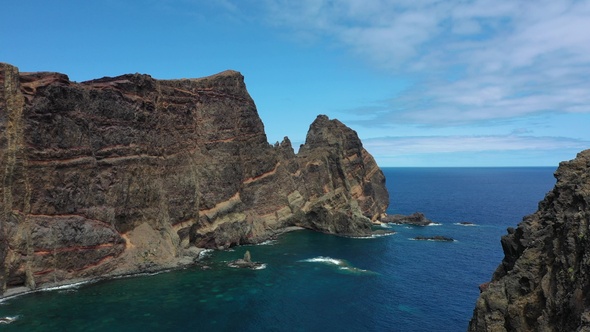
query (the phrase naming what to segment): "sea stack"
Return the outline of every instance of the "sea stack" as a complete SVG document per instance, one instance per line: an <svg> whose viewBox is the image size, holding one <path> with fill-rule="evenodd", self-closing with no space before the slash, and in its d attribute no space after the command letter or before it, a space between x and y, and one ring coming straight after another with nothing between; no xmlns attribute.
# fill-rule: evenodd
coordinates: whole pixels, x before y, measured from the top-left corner
<svg viewBox="0 0 590 332"><path fill-rule="evenodd" d="M172 267L193 248L226 248L233 245L260 242L290 226L298 226L329 233L357 236L370 234L372 222L385 213L389 200L383 174L354 131L337 120L321 115L313 122L299 153L295 154L288 137L274 145L268 144L263 125L240 72L227 71L201 79L156 80L148 75L134 74L103 78L80 83L73 82L64 74L48 72L21 73L12 65L0 63L0 248L0 288L25 285L31 288L50 282Z"/></svg>
<svg viewBox="0 0 590 332"><path fill-rule="evenodd" d="M590 150L584 150L573 160L561 163L555 174L557 181L555 186L540 203L537 212L524 218L516 229L510 228L501 241L505 257L495 272L490 282L481 286L481 292L468 331L590 331Z"/></svg>

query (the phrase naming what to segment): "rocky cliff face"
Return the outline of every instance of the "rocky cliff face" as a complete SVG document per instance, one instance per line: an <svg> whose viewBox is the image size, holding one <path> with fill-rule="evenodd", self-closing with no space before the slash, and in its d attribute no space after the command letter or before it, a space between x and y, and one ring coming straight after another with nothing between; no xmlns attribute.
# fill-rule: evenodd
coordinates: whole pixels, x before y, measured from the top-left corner
<svg viewBox="0 0 590 332"><path fill-rule="evenodd" d="M524 218L517 229L508 229L508 234L503 237L501 242L505 255L501 265L496 270L490 283L481 286L482 292L477 302L473 317L470 323L469 331L590 331L590 149L580 153L575 160L561 163L555 175L557 182L553 190L549 192L540 204L537 212Z"/></svg>
<svg viewBox="0 0 590 332"><path fill-rule="evenodd" d="M66 75L55 73L21 73L12 65L0 64L0 263L0 287L26 285L32 288L41 283L169 266L193 247L218 248L261 241L287 226L300 226L320 231L348 235L360 235L370 233L370 222L385 212L388 202L384 176L355 133L338 121L320 115L311 126L305 143L296 156L287 137L281 144L269 145L254 103L247 92L242 75L231 70L203 79L156 80L146 75L133 74L78 83L70 82Z"/></svg>

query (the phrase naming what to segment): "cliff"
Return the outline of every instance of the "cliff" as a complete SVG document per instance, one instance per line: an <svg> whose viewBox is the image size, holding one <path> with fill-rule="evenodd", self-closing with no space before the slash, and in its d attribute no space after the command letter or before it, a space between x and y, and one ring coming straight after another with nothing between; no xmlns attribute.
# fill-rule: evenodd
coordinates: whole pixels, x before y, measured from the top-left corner
<svg viewBox="0 0 590 332"><path fill-rule="evenodd" d="M537 212L524 218L516 229L509 228L507 235L503 236L501 241L505 256L488 284L484 284L469 326L469 331L590 331L590 149L579 153L577 158L568 162L562 162L555 174L557 183L540 204Z"/></svg>
<svg viewBox="0 0 590 332"><path fill-rule="evenodd" d="M319 231L344 235L367 235L372 222L385 212L389 201L382 172L364 148L355 132L338 121L320 115L311 126L305 142L296 155L288 138L274 145L268 144L263 125L240 73L231 70L202 79L156 80L147 75L135 74L76 83L59 73L20 73L16 67L0 63L0 288L23 285L33 288L44 283L173 266L181 258L195 252L192 248L226 248L233 245L259 242L290 226L299 226Z"/></svg>

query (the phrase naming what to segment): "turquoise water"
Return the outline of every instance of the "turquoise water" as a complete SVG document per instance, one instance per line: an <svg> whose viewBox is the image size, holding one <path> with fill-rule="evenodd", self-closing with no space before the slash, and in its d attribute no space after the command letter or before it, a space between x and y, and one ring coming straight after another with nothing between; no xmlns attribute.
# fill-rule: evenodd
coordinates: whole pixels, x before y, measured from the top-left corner
<svg viewBox="0 0 590 332"><path fill-rule="evenodd" d="M478 295L478 285L487 281L503 257L499 240L508 226L514 226L527 214L534 212L538 202L554 184L553 168L440 168L435 169L385 168L392 203L388 213L409 213L420 211L440 225L427 227L391 226L397 234L370 239L351 239L305 231L292 232L264 245L238 247L229 251L213 252L198 266L164 273L97 282L67 289L39 292L7 300L0 304L0 316L18 317L12 324L0 325L0 330L21 331L257 331L465 331ZM246 249L251 252L253 260L264 262L267 266L259 271L228 268L224 262L242 257ZM417 235L441 235L453 237L457 241L448 243L410 240ZM464 221L473 222L477 226L462 226L455 224Z"/></svg>

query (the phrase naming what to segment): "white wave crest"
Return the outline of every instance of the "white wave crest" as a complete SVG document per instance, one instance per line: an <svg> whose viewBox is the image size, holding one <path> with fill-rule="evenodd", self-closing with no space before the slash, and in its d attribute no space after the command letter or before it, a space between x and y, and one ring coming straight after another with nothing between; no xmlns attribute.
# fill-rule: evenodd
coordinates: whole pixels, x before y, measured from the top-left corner
<svg viewBox="0 0 590 332"><path fill-rule="evenodd" d="M320 256L318 257L302 260L302 262L321 263L334 265L343 266L347 264L343 261L343 260L331 258L331 257Z"/></svg>
<svg viewBox="0 0 590 332"><path fill-rule="evenodd" d="M65 290L76 289L83 285L91 283L96 282L96 280L85 280L87 281L82 281L74 283L55 286L45 287L38 290L42 291L48 291Z"/></svg>
<svg viewBox="0 0 590 332"><path fill-rule="evenodd" d="M397 233L393 232L389 232L391 233L380 233L372 234L368 236L352 236L349 238L358 239L371 239L388 236L394 235Z"/></svg>
<svg viewBox="0 0 590 332"><path fill-rule="evenodd" d="M211 253L215 250L211 249L203 249L203 250L199 252L197 259L202 259L211 255Z"/></svg>
<svg viewBox="0 0 590 332"><path fill-rule="evenodd" d="M19 318L18 314L17 316L10 316L0 317L0 324L9 324L15 321Z"/></svg>
<svg viewBox="0 0 590 332"><path fill-rule="evenodd" d="M258 245L273 245L277 243L277 240L273 239L269 239L271 240L267 240L257 244Z"/></svg>
<svg viewBox="0 0 590 332"><path fill-rule="evenodd" d="M320 256L312 258L303 260L300 261L302 262L319 263L332 266L337 267L338 270L343 271L354 274L375 274L377 273L367 270L358 268L353 266L348 262L346 260L323 256Z"/></svg>
<svg viewBox="0 0 590 332"><path fill-rule="evenodd" d="M464 223L458 222L453 224L459 226L470 227L477 226L476 224L472 223Z"/></svg>
<svg viewBox="0 0 590 332"><path fill-rule="evenodd" d="M363 269L358 268L350 266L343 266L338 268L340 269L338 270L343 270L355 273L369 273L370 271Z"/></svg>
<svg viewBox="0 0 590 332"><path fill-rule="evenodd" d="M442 223L433 223L435 222L431 223L425 226L442 226Z"/></svg>

